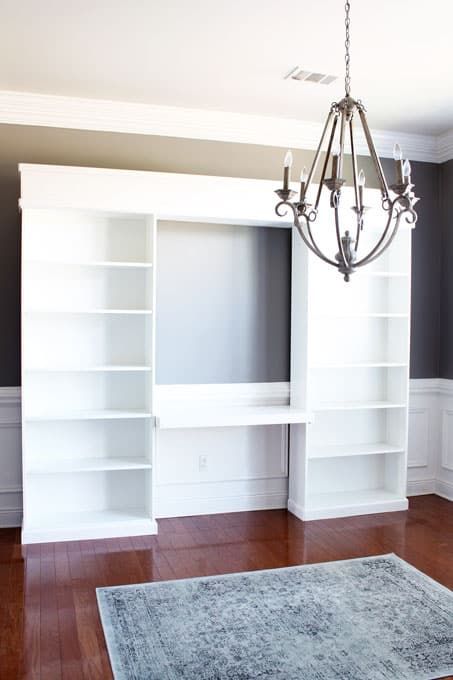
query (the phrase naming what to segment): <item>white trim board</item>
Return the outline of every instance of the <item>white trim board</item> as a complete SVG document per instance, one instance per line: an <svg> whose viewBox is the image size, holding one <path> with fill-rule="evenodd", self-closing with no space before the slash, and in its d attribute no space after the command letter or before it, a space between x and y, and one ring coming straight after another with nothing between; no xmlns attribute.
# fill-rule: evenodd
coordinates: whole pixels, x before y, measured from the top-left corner
<svg viewBox="0 0 453 680"><path fill-rule="evenodd" d="M0 94L0 123L36 126L185 138L312 150L317 148L324 121L314 122L274 117L208 110L72 97L3 90ZM374 140L379 154L384 157L392 158L394 142L398 142L411 160L440 163L453 157L453 130L440 136L424 135L381 130L373 130ZM359 136L356 143L357 152L369 155L364 137Z"/></svg>

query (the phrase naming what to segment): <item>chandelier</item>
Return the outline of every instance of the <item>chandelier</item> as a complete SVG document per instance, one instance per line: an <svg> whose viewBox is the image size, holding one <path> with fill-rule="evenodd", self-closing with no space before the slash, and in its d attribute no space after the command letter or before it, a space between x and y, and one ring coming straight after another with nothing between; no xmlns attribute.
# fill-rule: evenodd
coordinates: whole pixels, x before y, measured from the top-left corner
<svg viewBox="0 0 453 680"><path fill-rule="evenodd" d="M298 200L294 200L297 194L289 186L292 161L291 151L285 154L283 188L276 191L281 201L276 205L276 213L280 216L286 215L288 207L293 213L294 224L307 247L322 260L336 268L344 277L345 282L359 268L375 260L390 246L396 235L403 215L408 223L414 224L418 217L413 207L419 199L415 197L411 180L411 167L408 160L403 161L402 151L397 143L394 148L394 154L396 176L394 184L388 186L368 125L365 108L361 101L351 97L350 58L350 1L345 4L346 49L345 56L345 97L331 106L310 171L303 169L300 179L300 194ZM366 254L359 254L360 237L364 226L364 215L368 209L364 203L365 175L363 170L358 171L353 122L358 118L360 122L379 183L382 209L385 215L383 230ZM318 216L321 197L324 186L330 193L330 206L333 210L333 219L335 230L332 255L326 254L318 244L313 226ZM352 226L343 233L340 221L340 206L342 189L345 184L343 173L345 157L345 144L349 136L350 160L352 167L354 198ZM312 205L306 200L321 156L326 138L328 140L319 183ZM326 175L330 166L330 176Z"/></svg>

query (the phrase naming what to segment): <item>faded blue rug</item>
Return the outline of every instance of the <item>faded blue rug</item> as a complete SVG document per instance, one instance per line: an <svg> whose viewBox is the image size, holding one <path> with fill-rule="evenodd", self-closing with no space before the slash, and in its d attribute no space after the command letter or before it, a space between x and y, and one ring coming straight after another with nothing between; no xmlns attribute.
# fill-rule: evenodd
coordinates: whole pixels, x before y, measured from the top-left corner
<svg viewBox="0 0 453 680"><path fill-rule="evenodd" d="M453 674L453 593L392 554L383 556L239 574L97 589L97 597L115 680L430 680Z"/></svg>

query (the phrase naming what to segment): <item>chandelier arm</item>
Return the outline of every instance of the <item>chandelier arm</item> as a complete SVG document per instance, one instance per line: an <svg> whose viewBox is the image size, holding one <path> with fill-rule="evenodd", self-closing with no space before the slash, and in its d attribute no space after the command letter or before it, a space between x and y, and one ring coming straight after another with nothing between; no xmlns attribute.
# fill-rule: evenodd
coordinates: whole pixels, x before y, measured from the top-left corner
<svg viewBox="0 0 453 680"><path fill-rule="evenodd" d="M406 222L410 224L414 224L417 220L417 216L415 212L406 198L404 202L408 203L407 207L397 213L396 218L396 222L392 232L390 236L386 242L380 250L371 257L367 256L360 261L357 266L362 266L371 262L376 259L385 252L385 251L391 244L397 234L402 216L406 214Z"/></svg>
<svg viewBox="0 0 453 680"><path fill-rule="evenodd" d="M398 233L400 220L397 217L397 221L388 239L387 240L374 255L370 257L368 256L357 262L355 264L356 267L360 267L368 264L379 258L387 249L391 244Z"/></svg>
<svg viewBox="0 0 453 680"><path fill-rule="evenodd" d="M358 110L367 143L378 177L381 187L381 192L383 199L389 199L389 191L381 163L377 154L375 147L368 124L365 112L363 105L359 105Z"/></svg>
<svg viewBox="0 0 453 680"><path fill-rule="evenodd" d="M332 106L327 117L325 124L318 147L314 157L305 188L304 195L306 195L309 187L313 179L318 164L322 149L323 144L333 116L335 111L334 105Z"/></svg>
<svg viewBox="0 0 453 680"><path fill-rule="evenodd" d="M386 244L387 235L389 234L391 223L394 217L395 206L399 197L392 202L391 205L386 226L381 236L376 244L369 252L369 253L360 260L355 263L355 267L362 266L375 259L384 251L391 241ZM401 216L404 211L400 211L396 217L396 223L390 237L392 241L398 229ZM382 244L385 246L381 249Z"/></svg>
<svg viewBox="0 0 453 680"><path fill-rule="evenodd" d="M349 122L352 167L353 173L353 181L355 194L357 226L354 251L357 252L358 248L362 223L362 215L358 187L357 160L353 132L353 119L351 115Z"/></svg>
<svg viewBox="0 0 453 680"><path fill-rule="evenodd" d="M309 218L304 214L301 216L304 218L307 229L310 233L313 244L313 246L307 238L305 234L298 218L295 221L295 225L300 235L304 242L311 251L326 263L338 268L338 263L332 260L325 255L319 248L313 238L309 225Z"/></svg>
<svg viewBox="0 0 453 680"><path fill-rule="evenodd" d="M300 222L298 212L297 214L297 209L294 204L288 201L280 201L275 208L276 214L281 217L286 215L286 212L281 212L281 206L288 206L293 211L294 225L306 246L316 255L325 262L333 266L338 267L338 263L328 258L319 248L313 238L309 225L309 220L306 214L301 215L304 219L310 235L310 240L305 234L302 226Z"/></svg>
<svg viewBox="0 0 453 680"><path fill-rule="evenodd" d="M342 265L347 268L349 265L346 256L341 237L340 228L339 217L338 210L339 212L338 199L338 195L336 195L335 200L334 212L335 216L335 222L337 243L339 248L339 254L342 260L342 262L337 263L337 267Z"/></svg>
<svg viewBox="0 0 453 680"><path fill-rule="evenodd" d="M316 212L318 208L321 196L328 164L331 153L332 146L335 133L338 122L338 111L333 120L331 132L324 162L317 195L314 207L314 211Z"/></svg>
<svg viewBox="0 0 453 680"><path fill-rule="evenodd" d="M343 177L344 152L345 140L345 130L347 122L347 112L344 107L341 112L340 135L340 139L339 143L340 147L339 152L339 158L338 173L339 179Z"/></svg>

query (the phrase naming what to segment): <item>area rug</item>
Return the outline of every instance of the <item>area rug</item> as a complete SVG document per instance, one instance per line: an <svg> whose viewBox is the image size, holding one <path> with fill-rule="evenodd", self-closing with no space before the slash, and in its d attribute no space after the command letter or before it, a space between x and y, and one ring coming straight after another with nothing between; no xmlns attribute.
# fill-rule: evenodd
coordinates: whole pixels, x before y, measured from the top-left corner
<svg viewBox="0 0 453 680"><path fill-rule="evenodd" d="M453 593L429 578L391 553L383 556L255 572L98 589L97 598L115 680L430 680L453 674Z"/></svg>

